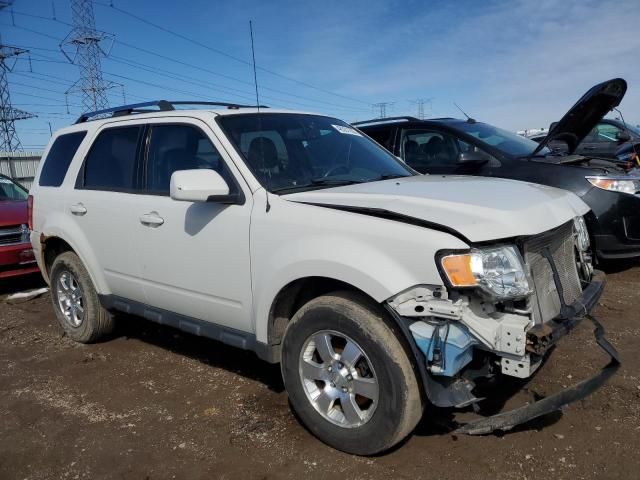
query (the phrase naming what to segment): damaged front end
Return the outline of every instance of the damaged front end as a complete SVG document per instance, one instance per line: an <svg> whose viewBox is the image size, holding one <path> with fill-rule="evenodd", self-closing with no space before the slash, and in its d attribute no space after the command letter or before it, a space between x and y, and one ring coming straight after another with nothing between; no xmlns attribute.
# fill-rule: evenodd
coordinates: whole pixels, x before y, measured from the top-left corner
<svg viewBox="0 0 640 480"><path fill-rule="evenodd" d="M538 236L517 240L514 246L493 247L462 252L445 252L439 259L446 286L418 286L387 300L386 308L412 337L426 393L431 403L439 407L464 407L481 401L474 394L477 380L501 375L527 379L538 369L549 349L585 317L594 322L596 341L611 358L609 364L597 375L563 391L518 409L468 423L457 430L461 433L480 434L507 429L558 409L567 404L585 397L598 388L616 371L619 361L617 351L605 340L603 327L589 314L603 292L605 281L604 273L592 269L586 228L581 218Z"/></svg>

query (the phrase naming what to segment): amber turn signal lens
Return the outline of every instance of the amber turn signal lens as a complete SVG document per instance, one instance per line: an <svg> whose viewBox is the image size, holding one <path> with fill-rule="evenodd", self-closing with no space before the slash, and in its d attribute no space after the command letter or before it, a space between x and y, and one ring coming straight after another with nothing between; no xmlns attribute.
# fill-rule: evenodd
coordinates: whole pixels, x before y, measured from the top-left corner
<svg viewBox="0 0 640 480"><path fill-rule="evenodd" d="M477 286L477 281L473 274L471 266L471 254L462 254L460 255L449 255L442 258L441 263L442 267L448 278L452 286L461 287Z"/></svg>

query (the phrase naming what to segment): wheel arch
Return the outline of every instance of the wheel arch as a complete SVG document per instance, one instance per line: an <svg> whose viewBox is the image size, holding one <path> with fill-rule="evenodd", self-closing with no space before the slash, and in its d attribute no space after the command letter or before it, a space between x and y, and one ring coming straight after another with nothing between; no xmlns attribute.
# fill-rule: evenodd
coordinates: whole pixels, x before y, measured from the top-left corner
<svg viewBox="0 0 640 480"><path fill-rule="evenodd" d="M293 316L304 304L313 299L330 292L340 290L346 290L358 292L375 301L371 296L354 286L344 281L328 277L316 276L297 278L282 287L272 301L267 320L267 341L269 345L276 345L280 344L287 325Z"/></svg>
<svg viewBox="0 0 640 480"><path fill-rule="evenodd" d="M45 226L42 230L39 237L41 270L46 280L50 282L49 273L51 264L57 255L65 251L72 251L78 256L87 270L97 292L101 294L110 294L106 281L89 242L80 228L62 215L54 214L48 221L50 227Z"/></svg>
<svg viewBox="0 0 640 480"><path fill-rule="evenodd" d="M382 320L389 326L404 348L413 368L422 395L426 395L425 372L420 363L424 359L420 357L418 349L407 325L404 325L401 317L392 314L385 304L378 301L373 296L349 283L338 279L327 277L310 276L296 279L282 287L272 302L268 317L267 328L267 341L270 349L274 349L279 353L275 356L279 359L281 344L287 326L295 314L304 304L317 297L336 291L349 291L361 295L373 305L378 306Z"/></svg>

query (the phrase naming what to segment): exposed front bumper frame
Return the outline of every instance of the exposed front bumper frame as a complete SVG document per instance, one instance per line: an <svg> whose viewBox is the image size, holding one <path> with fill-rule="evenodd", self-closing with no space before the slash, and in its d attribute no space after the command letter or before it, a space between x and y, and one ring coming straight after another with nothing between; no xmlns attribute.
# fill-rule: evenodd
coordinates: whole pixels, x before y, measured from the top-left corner
<svg viewBox="0 0 640 480"><path fill-rule="evenodd" d="M610 361L599 373L564 390L528 405L521 407L489 417L479 419L465 424L458 428L455 433L478 435L490 433L497 430L506 431L526 422L555 411L573 402L583 399L599 388L616 372L620 365L619 354L604 336L605 332L599 321L588 313L585 317L595 325L594 334L597 344L610 356ZM569 330L561 330L563 324L559 323L557 328L560 335L552 337L556 340Z"/></svg>
<svg viewBox="0 0 640 480"><path fill-rule="evenodd" d="M584 290L580 298L570 305L563 305L561 316L543 324L536 325L527 331L527 352L538 355L542 355L562 337L569 333L595 306L602 294L606 283L606 275L601 271L595 269L591 282Z"/></svg>

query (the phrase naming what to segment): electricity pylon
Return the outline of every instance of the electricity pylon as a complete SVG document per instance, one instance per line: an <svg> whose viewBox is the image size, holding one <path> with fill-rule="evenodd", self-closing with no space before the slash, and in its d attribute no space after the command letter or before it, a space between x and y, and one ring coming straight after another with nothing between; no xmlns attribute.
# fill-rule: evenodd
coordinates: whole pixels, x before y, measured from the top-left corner
<svg viewBox="0 0 640 480"><path fill-rule="evenodd" d="M15 62L10 66L10 59L29 52L27 50L13 46L2 44L0 39L0 151L4 151L9 152L22 150L22 146L15 128L15 121L34 117L34 115L22 110L13 107L11 101L8 82L7 73L11 71Z"/></svg>
<svg viewBox="0 0 640 480"><path fill-rule="evenodd" d="M110 107L106 91L115 87L123 87L119 84L104 80L101 67L101 56L108 56L114 42L114 35L96 30L95 25L95 19L92 0L71 0L73 28L60 45L60 49L71 63L78 65L80 72L80 79L73 84L64 94L68 95L76 93L80 93L82 97L82 104L85 111L95 111Z"/></svg>

